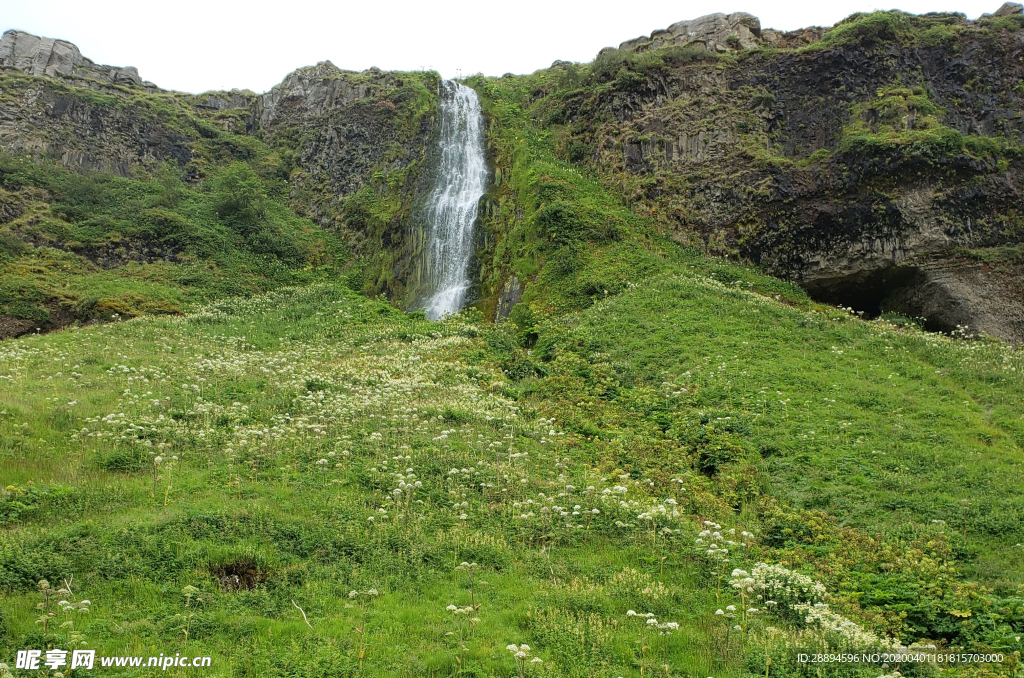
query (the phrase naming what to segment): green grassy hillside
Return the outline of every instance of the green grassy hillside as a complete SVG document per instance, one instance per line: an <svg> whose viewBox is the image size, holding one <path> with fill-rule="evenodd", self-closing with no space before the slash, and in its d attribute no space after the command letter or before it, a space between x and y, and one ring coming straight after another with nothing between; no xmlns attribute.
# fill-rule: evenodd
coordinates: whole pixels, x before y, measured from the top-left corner
<svg viewBox="0 0 1024 678"><path fill-rule="evenodd" d="M183 317L147 318L9 341L0 349L0 462L4 471L0 552L4 649L80 644L104 655L192 654L213 656L213 675L517 675L510 643L530 645L529 675L746 675L793 675L879 675L880 666L798 664L799 649L868 649L886 639L1001 651L1006 663L983 669L1012 676L1024 612L1021 546L1020 354L997 344L971 343L834 312L803 311L746 290L754 274L736 266L679 258L675 269L579 313L534 324L492 326L470 313L435 325L334 286L317 286L219 302ZM750 594L730 586L736 567L751 574ZM91 612L61 611L57 599L91 601ZM39 581L73 591L44 600ZM809 623L798 604L827 600ZM934 667L905 668L907 674L932 675Z"/></svg>
<svg viewBox="0 0 1024 678"><path fill-rule="evenodd" d="M243 162L210 169L211 175L200 187L183 184L176 167L166 166L148 178L130 179L102 173L76 174L52 164L7 158L0 160L0 197L13 215L0 229L0 315L50 328L76 321L107 320L145 314L182 313L189 303L315 280L338 270L347 260L346 250L337 239L288 209L284 182L279 180L268 189L264 179Z"/></svg>
<svg viewBox="0 0 1024 678"><path fill-rule="evenodd" d="M414 171L381 171L330 214L338 230L320 230L294 210L296 169L285 135L245 158L221 156L194 182L159 168L130 179L1 160L0 315L32 319L59 310L108 321L0 342L0 662L24 648L90 648L102 656L211 656L210 676L859 677L1020 676L1024 633L1024 353L1000 341L924 333L916 320L889 313L869 322L852 310L814 303L801 288L732 260L705 256L668 227L658 183L596 167L583 134L559 117L573 91L599 96L694 52L674 50L519 76L471 79L487 112L494 183L482 202L479 306L435 324L361 292L398 291ZM906 648L996 656L978 663L800 662L800 653L879 653ZM522 283L522 299L503 322L489 320L510 275ZM829 38L840 43L878 20L862 16ZM97 673L152 675L152 667L96 669Z"/></svg>

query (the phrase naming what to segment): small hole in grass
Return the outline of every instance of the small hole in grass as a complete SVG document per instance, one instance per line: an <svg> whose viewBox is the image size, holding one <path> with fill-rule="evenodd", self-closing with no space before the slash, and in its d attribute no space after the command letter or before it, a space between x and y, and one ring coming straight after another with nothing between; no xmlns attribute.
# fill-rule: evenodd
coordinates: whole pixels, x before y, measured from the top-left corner
<svg viewBox="0 0 1024 678"><path fill-rule="evenodd" d="M249 560L244 559L215 566L211 572L218 579L222 592L227 593L239 590L250 590L267 579L266 573L260 571L256 564Z"/></svg>

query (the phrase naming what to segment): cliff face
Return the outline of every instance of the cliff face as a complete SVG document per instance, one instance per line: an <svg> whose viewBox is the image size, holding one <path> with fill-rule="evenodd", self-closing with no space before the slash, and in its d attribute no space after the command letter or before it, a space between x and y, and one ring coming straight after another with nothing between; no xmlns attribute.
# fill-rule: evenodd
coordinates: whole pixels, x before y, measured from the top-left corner
<svg viewBox="0 0 1024 678"><path fill-rule="evenodd" d="M544 196L554 183L530 184L529 175L548 171L528 164L527 136L549 145L562 163L587 167L608 194L676 240L716 255L744 258L804 287L817 299L873 314L892 312L924 318L930 328L951 331L960 326L1016 342L1024 341L1024 214L1020 205L1024 181L1024 15L1010 3L989 17L973 22L957 14L906 15L895 11L855 16L830 29L812 28L786 33L761 28L758 18L742 12L679 22L604 51L589 65L562 63L530 76L473 80L482 93L493 86L506 99L488 104L492 127L503 117L505 149L494 150L496 191L485 200L479 277L488 300L508 313L514 298L533 299L529 288L561 241L546 230L569 213ZM415 200L423 188L437 103L437 74L344 71L327 62L297 70L269 93L221 92L196 96L161 90L128 69L95 65L69 43L9 31L0 42L0 149L14 156L56 160L73 169L108 171L126 177L170 162L193 187L231 161L248 163L268 180L287 182L286 199L291 209L341 237L353 255L352 285L399 300L407 296L410 265L422 245L408 228ZM628 215L606 219L588 207L573 228L612 241L633 228ZM537 205L523 207L521 192L537 192ZM574 271L576 254L558 265Z"/></svg>
<svg viewBox="0 0 1024 678"><path fill-rule="evenodd" d="M194 95L164 90L140 79L135 69L100 66L85 58L72 43L8 31L0 41L0 337L104 318L180 310L182 300L221 294L215 290L256 290L306 279L308 270L348 273L351 284L372 293L400 294L402 281L393 264L405 247L402 232L414 198L420 160L430 136L436 75L341 71L329 63L300 69L264 96L237 90ZM111 269L119 279L144 281L135 290L106 288L98 281Z"/></svg>
<svg viewBox="0 0 1024 678"><path fill-rule="evenodd" d="M959 325L1017 342L1024 341L1024 299L1021 295L1020 246L1024 239L1022 143L1024 138L1024 19L1018 6L1006 6L998 16L971 23L959 15L911 16L889 12L851 18L805 48L779 50L765 45L747 51L735 40L736 52L709 54L707 44L656 48L652 38L601 53L583 86L534 93L552 97L543 114L549 124L564 125L563 146L570 159L589 164L623 195L635 211L657 220L681 242L698 244L713 253L750 258L777 276L797 281L820 300L854 307L871 315L887 310L926 318L930 328L952 331ZM806 32L774 37L776 43L807 41Z"/></svg>
<svg viewBox="0 0 1024 678"><path fill-rule="evenodd" d="M394 73L373 68L361 73L340 70L328 61L296 71L269 92L256 98L251 109L259 137L285 159L290 172L293 208L325 227L338 233L358 257L352 284L369 295L383 293L397 302L405 298L410 262L422 244L408 234L409 219L418 193L434 125L439 79L435 73Z"/></svg>
<svg viewBox="0 0 1024 678"><path fill-rule="evenodd" d="M196 96L162 90L140 78L136 69L101 66L84 57L73 43L8 30L0 41L0 77L4 78L0 102L0 150L15 154L58 160L70 168L105 171L128 177L133 168L147 169L172 158L185 169L199 145L219 131L261 137L300 171L298 191L307 191L310 213L326 225L340 213L340 202L359 190L375 172L401 168L419 156L430 130L429 97L424 98L422 84L432 85L430 76L407 77L374 69L361 73L340 70L328 62L295 71L269 92L258 96L248 91L214 92ZM201 168L192 167L193 176L201 175Z"/></svg>
<svg viewBox="0 0 1024 678"><path fill-rule="evenodd" d="M191 160L190 139L186 132L150 114L152 108L139 101L159 91L152 83L142 81L136 69L99 66L83 56L72 43L7 30L0 41L0 149L11 154L39 159L56 159L71 168L104 171L127 177L133 166L150 165L174 158L182 167Z"/></svg>
<svg viewBox="0 0 1024 678"><path fill-rule="evenodd" d="M256 97L252 109L258 135L271 146L292 159L297 170L293 177L296 197L301 196L310 216L324 225L343 227L345 222L345 202L370 182L374 176L385 184L390 175L409 169L422 159L431 133L437 78L430 74L401 74L371 69L362 73L342 71L328 61L317 65L297 70L269 92ZM415 182L411 175L405 177L398 191L408 194ZM351 236L357 238L363 233L355 232Z"/></svg>

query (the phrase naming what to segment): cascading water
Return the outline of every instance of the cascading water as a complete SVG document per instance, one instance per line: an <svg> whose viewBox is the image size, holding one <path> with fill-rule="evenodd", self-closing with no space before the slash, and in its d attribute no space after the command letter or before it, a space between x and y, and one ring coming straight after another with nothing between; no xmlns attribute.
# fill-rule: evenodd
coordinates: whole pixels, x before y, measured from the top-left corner
<svg viewBox="0 0 1024 678"><path fill-rule="evenodd" d="M428 231L424 255L423 284L425 301L424 310L428 319L435 320L462 309L471 285L469 269L473 253L473 232L478 210L478 202L485 191L487 176L483 134L483 120L479 99L473 89L449 80L442 80L440 96L441 127L439 137L439 156L436 177L424 211L424 218Z"/></svg>

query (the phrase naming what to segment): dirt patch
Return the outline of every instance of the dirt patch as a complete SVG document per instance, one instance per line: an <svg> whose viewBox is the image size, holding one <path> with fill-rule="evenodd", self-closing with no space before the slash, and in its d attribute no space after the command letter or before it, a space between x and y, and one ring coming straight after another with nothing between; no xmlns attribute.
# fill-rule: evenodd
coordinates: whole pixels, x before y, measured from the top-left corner
<svg viewBox="0 0 1024 678"><path fill-rule="evenodd" d="M37 325L36 321L16 318L6 315L0 315L0 339L20 336L34 330Z"/></svg>
<svg viewBox="0 0 1024 678"><path fill-rule="evenodd" d="M268 578L267 573L260 571L256 564L248 560L241 560L220 565L210 570L217 578L223 593L227 593L240 590L251 590Z"/></svg>
<svg viewBox="0 0 1024 678"><path fill-rule="evenodd" d="M42 334L68 327L74 324L77 318L68 310L55 301L45 303L50 318L45 321L20 318L0 314L0 340L36 333Z"/></svg>

